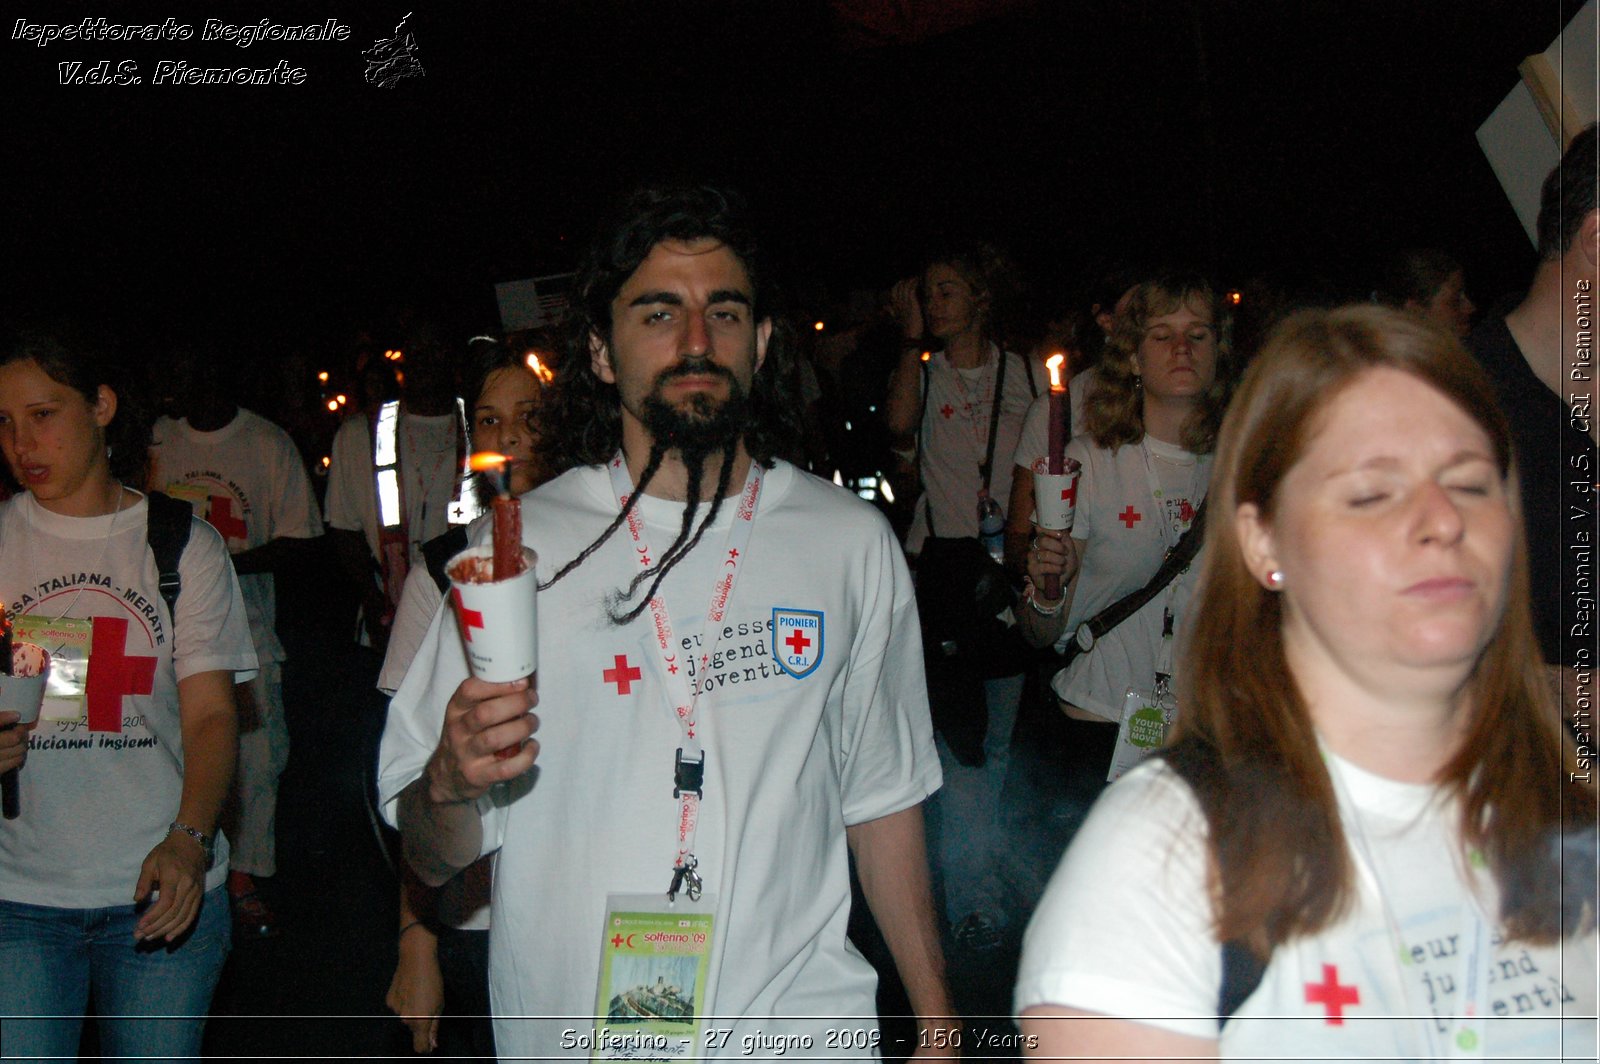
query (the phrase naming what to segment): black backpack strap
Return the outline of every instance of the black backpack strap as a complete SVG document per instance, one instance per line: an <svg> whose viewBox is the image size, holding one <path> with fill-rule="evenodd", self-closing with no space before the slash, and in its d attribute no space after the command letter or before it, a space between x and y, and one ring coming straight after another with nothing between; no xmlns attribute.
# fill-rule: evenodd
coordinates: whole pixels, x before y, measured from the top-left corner
<svg viewBox="0 0 1600 1064"><path fill-rule="evenodd" d="M468 526L457 525L440 535L422 545L422 550L428 571L442 593L448 591L450 582L446 572L446 567L450 559L468 547Z"/></svg>
<svg viewBox="0 0 1600 1064"><path fill-rule="evenodd" d="M193 513L191 504L171 497L159 491L150 491L147 495L147 540L156 562L160 592L168 607L174 631L176 626L176 605L181 589L179 563L190 536Z"/></svg>
<svg viewBox="0 0 1600 1064"><path fill-rule="evenodd" d="M1259 956L1241 940L1229 940L1221 944L1221 977L1217 1006L1219 1026L1223 1026L1258 988L1264 976L1268 960ZM1218 770L1216 753L1210 746L1191 741L1166 749L1161 755L1168 765L1197 795L1202 781L1209 774ZM1220 869L1224 895L1228 887L1227 869Z"/></svg>

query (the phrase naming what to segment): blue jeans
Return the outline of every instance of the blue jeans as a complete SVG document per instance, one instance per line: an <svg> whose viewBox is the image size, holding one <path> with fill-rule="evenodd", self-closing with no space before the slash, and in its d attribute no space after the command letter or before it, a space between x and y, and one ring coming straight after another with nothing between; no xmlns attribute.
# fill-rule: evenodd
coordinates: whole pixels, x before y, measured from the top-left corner
<svg viewBox="0 0 1600 1064"><path fill-rule="evenodd" d="M954 925L973 912L983 912L998 926L1005 923L999 863L1003 856L1001 801L1009 766L1009 754L1026 677L1020 674L984 681L988 720L984 744L985 764L979 768L960 764L951 752L942 735L936 735L936 744L945 783L931 800L936 819L932 850L943 877L946 919Z"/></svg>
<svg viewBox="0 0 1600 1064"><path fill-rule="evenodd" d="M135 943L132 933L140 915L132 905L87 909L46 907L0 900L0 1019L4 1026L2 1051L5 1059L77 1058L83 1016L91 989L96 1003L102 1052L108 1058L182 1059L199 1057L203 1029L212 996L231 945L231 920L225 888L219 887L206 893L196 924L176 944Z"/></svg>

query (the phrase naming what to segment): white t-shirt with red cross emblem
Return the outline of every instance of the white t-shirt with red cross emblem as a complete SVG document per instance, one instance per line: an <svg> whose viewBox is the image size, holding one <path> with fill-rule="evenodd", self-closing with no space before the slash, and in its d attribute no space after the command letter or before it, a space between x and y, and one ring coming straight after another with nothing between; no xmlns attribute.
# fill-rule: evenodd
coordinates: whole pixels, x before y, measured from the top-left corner
<svg viewBox="0 0 1600 1064"><path fill-rule="evenodd" d="M991 345L985 365L974 369L959 369L951 365L942 351L932 354L925 374L928 390L918 436L923 493L906 540L907 551L917 553L929 532L929 513L932 517L932 534L942 537L976 537L978 533L978 492L983 484L981 465L986 455L992 406L997 384L998 349ZM1008 351L1000 414L997 421L992 474L989 483L990 496L1004 509L1008 505L1014 455L1026 410L1041 387L1042 368Z"/></svg>
<svg viewBox="0 0 1600 1064"><path fill-rule="evenodd" d="M274 422L242 408L229 424L213 432L196 431L184 420L158 419L153 432L151 484L194 505L195 515L209 522L223 537L231 555L261 546L276 538L315 538L323 533L319 510L299 453L290 436ZM275 630L275 587L272 573L250 573L238 577L258 657L262 664L281 662L285 655Z"/></svg>
<svg viewBox="0 0 1600 1064"><path fill-rule="evenodd" d="M0 597L22 632L33 618L56 623L45 630L77 629L75 634L46 639L61 677L80 676L80 692L50 689L44 717L30 738L28 759L19 773L21 817L0 822L0 899L69 909L129 905L144 857L165 837L179 807L183 776L183 750L177 684L189 675L220 670L235 672L236 683L253 678L257 665L240 591L221 537L196 518L178 567L182 582L175 636L146 534L147 503L143 499L111 516L70 518L44 510L27 492L0 504ZM219 833L207 889L220 885L227 874L227 843Z"/></svg>
<svg viewBox="0 0 1600 1064"><path fill-rule="evenodd" d="M1122 446L1113 451L1096 446L1091 436L1079 435L1067 445L1066 455L1082 464L1072 538L1086 541L1078 580L1058 651L1065 648L1078 624L1147 583L1159 568L1168 547L1176 543L1203 499L1211 468L1211 455L1195 455L1147 436L1141 443ZM1180 640L1183 613L1193 588L1193 564L1188 575L1155 597L1137 613L1099 639L1091 651L1081 655L1053 683L1059 697L1114 721L1119 718L1128 687L1147 693L1153 688L1165 607L1171 604ZM1152 490L1152 473L1159 487Z"/></svg>
<svg viewBox="0 0 1600 1064"><path fill-rule="evenodd" d="M1275 951L1257 989L1220 1030L1223 1059L1276 1060L1442 1059L1460 1034L1448 1018L1467 1011L1467 970L1476 966L1478 1024L1469 1039L1488 1060L1596 1060L1596 939L1594 933L1546 946L1500 942L1493 923L1485 922L1484 946L1472 966L1474 926L1463 857L1455 839L1459 813L1428 785L1396 782L1369 773L1324 750L1335 783L1357 880L1354 909L1324 932L1291 941ZM1054 875L1028 928L1015 996L1016 1011L1045 1003L1110 1014L1197 1037L1215 1038L1222 963L1206 887L1205 821L1187 785L1159 759L1150 760L1113 785L1096 804ZM1484 913L1497 912L1496 889L1488 874L1473 870ZM1389 900L1386 907L1372 886L1375 879Z"/></svg>
<svg viewBox="0 0 1600 1064"><path fill-rule="evenodd" d="M743 1035L809 1034L819 1054L871 1056L863 1040L826 1050L830 1030L876 1026L875 973L847 941L850 892L845 828L914 806L939 787L912 586L902 552L881 514L843 490L780 462L766 476L724 621L706 630L712 586L727 570L733 499L663 586L680 667L705 689L695 710L707 761L695 848L707 894L718 897L712 958L717 1026L733 1030L715 1055L738 1056ZM607 893L664 894L676 856L679 803L673 797L674 751L686 743L671 706L650 612L619 629L604 613L605 596L638 572L643 561L623 528L571 575L538 595L540 753L534 772L485 816L485 850L499 849L492 909L491 976L498 1050L507 1057L564 1057L562 1030L590 1031ZM442 609L391 705L380 754L380 793L391 818L396 794L418 776L440 737L440 709L466 674L455 617ZM605 469L580 467L524 496L524 542L537 551L542 581L592 543L619 510ZM683 505L646 496L640 506L650 549L665 550L680 529Z"/></svg>

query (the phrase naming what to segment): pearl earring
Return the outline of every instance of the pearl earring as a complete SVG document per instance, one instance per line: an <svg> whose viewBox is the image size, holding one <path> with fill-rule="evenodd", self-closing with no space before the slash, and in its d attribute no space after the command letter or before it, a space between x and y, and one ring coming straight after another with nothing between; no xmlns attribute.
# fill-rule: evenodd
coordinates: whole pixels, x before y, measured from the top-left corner
<svg viewBox="0 0 1600 1064"><path fill-rule="evenodd" d="M1269 589L1276 591L1281 589L1284 581L1284 577L1281 570L1273 570L1267 574L1266 581Z"/></svg>

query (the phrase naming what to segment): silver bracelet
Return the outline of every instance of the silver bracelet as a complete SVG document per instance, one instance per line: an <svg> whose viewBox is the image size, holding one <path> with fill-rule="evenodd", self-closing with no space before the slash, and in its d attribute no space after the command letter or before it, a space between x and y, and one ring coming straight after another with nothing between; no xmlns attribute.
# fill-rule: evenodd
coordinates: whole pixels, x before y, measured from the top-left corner
<svg viewBox="0 0 1600 1064"><path fill-rule="evenodd" d="M212 836L208 836L197 829L181 822L174 821L169 826L169 835L173 832L180 832L194 839L202 848L208 868L214 857L214 840Z"/></svg>
<svg viewBox="0 0 1600 1064"><path fill-rule="evenodd" d="M1030 587L1026 600L1029 607L1037 614L1044 617L1056 617L1062 613L1065 605L1065 597L1058 599L1053 607L1049 608L1041 607L1036 598L1036 592Z"/></svg>

